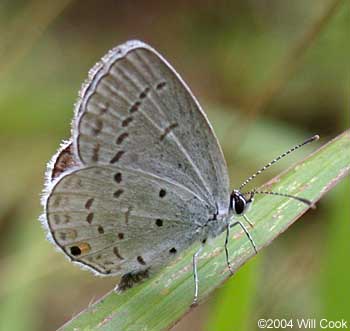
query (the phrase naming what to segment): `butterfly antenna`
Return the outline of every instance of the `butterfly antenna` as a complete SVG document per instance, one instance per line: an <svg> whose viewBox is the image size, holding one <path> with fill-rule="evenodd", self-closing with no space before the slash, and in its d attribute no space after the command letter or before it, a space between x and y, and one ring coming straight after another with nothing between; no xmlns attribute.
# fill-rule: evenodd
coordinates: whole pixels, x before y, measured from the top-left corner
<svg viewBox="0 0 350 331"><path fill-rule="evenodd" d="M294 151L307 144L317 140L319 139L319 136L318 135L314 135L314 136L306 140L302 143L295 146L279 156L270 162L259 170L254 174L248 178L240 185L239 190L240 190L245 186L252 180L261 173L267 169L275 163L289 154Z"/></svg>
<svg viewBox="0 0 350 331"><path fill-rule="evenodd" d="M294 199L295 200L299 201L313 208L314 206L312 202L310 200L303 198L287 194L280 193L268 191L255 191L254 189L254 191L243 193L244 195L246 194L250 194L252 198L255 194L260 194L273 195L285 197Z"/></svg>

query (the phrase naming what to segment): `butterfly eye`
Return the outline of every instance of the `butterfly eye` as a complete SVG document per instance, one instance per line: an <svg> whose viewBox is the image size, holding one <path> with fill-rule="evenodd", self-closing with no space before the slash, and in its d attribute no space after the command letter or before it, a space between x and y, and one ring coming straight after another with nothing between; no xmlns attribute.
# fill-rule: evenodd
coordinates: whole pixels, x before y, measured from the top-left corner
<svg viewBox="0 0 350 331"><path fill-rule="evenodd" d="M234 204L235 212L238 216L239 215L243 213L245 211L246 203L245 199L241 196L239 196L235 198L235 206Z"/></svg>
<svg viewBox="0 0 350 331"><path fill-rule="evenodd" d="M246 209L247 205L247 202L245 198L238 190L234 190L232 194L231 195L231 203L230 207L234 214L239 215L243 214Z"/></svg>

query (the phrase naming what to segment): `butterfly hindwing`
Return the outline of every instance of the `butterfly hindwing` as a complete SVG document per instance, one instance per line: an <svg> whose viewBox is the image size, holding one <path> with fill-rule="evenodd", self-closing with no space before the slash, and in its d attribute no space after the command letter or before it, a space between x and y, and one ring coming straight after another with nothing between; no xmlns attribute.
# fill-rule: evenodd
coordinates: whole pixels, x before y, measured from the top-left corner
<svg viewBox="0 0 350 331"><path fill-rule="evenodd" d="M209 217L208 211L199 198L186 188L174 183L144 174L138 171L122 169L114 166L93 166L74 170L58 179L47 200L47 213L48 223L54 240L73 261L79 262L93 269L102 274L124 274L131 271L136 271L151 267L155 268L164 264L178 252L186 248L197 239L194 233L196 223Z"/></svg>

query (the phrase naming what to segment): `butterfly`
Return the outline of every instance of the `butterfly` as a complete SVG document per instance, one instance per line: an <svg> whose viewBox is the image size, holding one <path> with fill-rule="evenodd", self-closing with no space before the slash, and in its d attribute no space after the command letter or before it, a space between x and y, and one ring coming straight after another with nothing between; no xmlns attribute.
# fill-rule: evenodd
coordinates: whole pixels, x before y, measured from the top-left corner
<svg viewBox="0 0 350 331"><path fill-rule="evenodd" d="M262 193L288 196L309 204L308 200L278 193L253 191L244 194L239 190L262 171L278 160L274 160L245 181L238 190L231 191L227 167L223 153L208 119L188 87L179 75L159 53L142 41L129 41L108 52L90 71L88 80L83 84L75 110L71 139L63 144L48 166L45 190L42 201L45 210L42 219L48 231L49 238L73 262L99 275L120 276L117 291L123 291L155 273L196 242L201 242L201 249L208 239L216 237L226 231L225 249L227 262L230 268L227 246L230 228L237 225L242 228L257 253L257 248L247 228L237 216L244 216L246 221L251 224L245 213L252 204L255 194ZM193 255L194 287L194 302L198 301L198 284L197 261L200 249ZM316 135L280 156L285 156L291 151L315 139Z"/></svg>

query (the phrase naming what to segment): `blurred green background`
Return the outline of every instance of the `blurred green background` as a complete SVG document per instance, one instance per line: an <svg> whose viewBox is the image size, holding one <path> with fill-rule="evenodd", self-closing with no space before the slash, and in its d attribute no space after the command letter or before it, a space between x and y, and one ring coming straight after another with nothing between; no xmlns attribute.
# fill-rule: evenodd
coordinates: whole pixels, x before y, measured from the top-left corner
<svg viewBox="0 0 350 331"><path fill-rule="evenodd" d="M69 138L73 107L78 91L90 68L108 49L129 39L137 38L149 43L163 54L184 78L207 112L222 145L229 165L232 187L237 187L242 180L280 153L313 134L321 134L321 145L350 126L350 7L347 1L311 0L281 1L277 0L221 1L93 1L20 1L0 0L0 127L0 330L54 330L113 287L116 280L97 278L68 262L45 238L45 234L37 219L41 212L40 199L46 163L55 152L62 139ZM350 266L349 262L350 246L350 185L348 177L322 200L315 211L310 211L296 224L248 263L203 305L186 316L173 330L202 330L206 331L257 330L258 318L307 318L350 319ZM284 160L255 182L256 187L318 147L314 144Z"/></svg>

